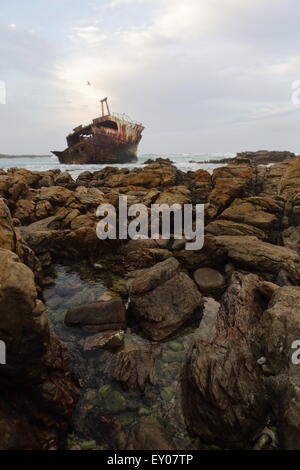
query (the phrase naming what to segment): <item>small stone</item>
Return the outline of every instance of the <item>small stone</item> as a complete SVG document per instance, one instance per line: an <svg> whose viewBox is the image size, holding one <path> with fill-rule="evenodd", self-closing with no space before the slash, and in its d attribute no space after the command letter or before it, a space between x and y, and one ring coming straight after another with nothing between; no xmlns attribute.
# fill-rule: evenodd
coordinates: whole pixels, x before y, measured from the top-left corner
<svg viewBox="0 0 300 470"><path fill-rule="evenodd" d="M92 266L97 270L103 270L104 268L104 266L103 265L99 263L96 263Z"/></svg>
<svg viewBox="0 0 300 470"><path fill-rule="evenodd" d="M257 360L257 363L260 365L264 365L266 362L266 358L263 356Z"/></svg>
<svg viewBox="0 0 300 470"><path fill-rule="evenodd" d="M200 268L194 272L194 279L200 290L205 294L216 295L216 296L222 294L223 290L226 286L226 282L224 276L216 270L209 268Z"/></svg>
<svg viewBox="0 0 300 470"><path fill-rule="evenodd" d="M93 351L99 349L115 349L122 346L124 342L124 331L121 330L117 331L108 331L91 336L87 338L84 343L84 348L83 346L84 351Z"/></svg>

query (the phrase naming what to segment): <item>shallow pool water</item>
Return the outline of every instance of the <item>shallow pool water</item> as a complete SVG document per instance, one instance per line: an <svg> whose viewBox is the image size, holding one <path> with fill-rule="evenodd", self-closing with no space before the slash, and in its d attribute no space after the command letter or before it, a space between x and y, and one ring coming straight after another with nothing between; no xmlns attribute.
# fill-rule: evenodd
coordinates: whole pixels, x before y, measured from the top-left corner
<svg viewBox="0 0 300 470"><path fill-rule="evenodd" d="M132 426L137 423L142 416L151 416L163 425L168 434L172 437L179 450L199 448L199 441L190 437L186 431L180 405L180 377L187 350L191 342L198 335L198 323L183 328L175 335L161 344L161 352L157 360L157 383L146 387L145 392L124 390L111 376L111 363L116 353L104 350L84 353L83 346L86 337L91 334L78 329L64 326L64 318L69 308L83 304L97 301L107 288L120 289L125 282L107 273L100 273L91 266L80 264L66 267L59 265L52 266L54 277L53 285L44 289L44 298L48 309L51 328L67 347L70 353L72 370L77 376L82 387L79 401L73 417L73 431L67 440L67 447L73 449L117 449L121 440L125 441ZM139 331L128 329L124 340L129 340L141 335Z"/></svg>

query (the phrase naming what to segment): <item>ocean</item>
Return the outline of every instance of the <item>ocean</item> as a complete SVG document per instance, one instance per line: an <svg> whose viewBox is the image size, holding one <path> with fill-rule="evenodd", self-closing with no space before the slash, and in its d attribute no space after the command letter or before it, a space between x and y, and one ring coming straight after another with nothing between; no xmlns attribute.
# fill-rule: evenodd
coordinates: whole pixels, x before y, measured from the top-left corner
<svg viewBox="0 0 300 470"><path fill-rule="evenodd" d="M193 171L201 168L206 170L211 173L214 168L221 166L221 164L203 163L208 160L218 160L224 158L230 158L235 156L235 154L229 153L219 153L211 154L205 153L199 154L146 154L138 156L138 161L130 164L121 164L109 165L115 167L120 168L124 167L130 169L138 167L143 167L145 162L149 159L164 158L168 158L173 161L177 168L185 172L192 170ZM90 164L82 165L70 165L60 164L57 157L53 156L47 157L37 157L33 158L29 157L24 158L0 158L0 169L6 170L13 167L16 168L24 168L33 171L45 171L57 168L69 172L74 179L76 179L80 173L87 170L92 172L103 168L108 165L94 165Z"/></svg>

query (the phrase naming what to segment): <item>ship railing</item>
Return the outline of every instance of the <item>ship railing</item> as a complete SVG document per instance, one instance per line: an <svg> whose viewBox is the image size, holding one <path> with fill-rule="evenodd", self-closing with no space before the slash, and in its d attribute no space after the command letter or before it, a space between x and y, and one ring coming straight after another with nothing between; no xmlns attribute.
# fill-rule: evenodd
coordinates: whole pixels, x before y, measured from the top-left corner
<svg viewBox="0 0 300 470"><path fill-rule="evenodd" d="M142 126L142 124L138 122L133 121L129 116L124 113L117 113L113 112L112 115L117 118L124 121L129 123L129 124Z"/></svg>

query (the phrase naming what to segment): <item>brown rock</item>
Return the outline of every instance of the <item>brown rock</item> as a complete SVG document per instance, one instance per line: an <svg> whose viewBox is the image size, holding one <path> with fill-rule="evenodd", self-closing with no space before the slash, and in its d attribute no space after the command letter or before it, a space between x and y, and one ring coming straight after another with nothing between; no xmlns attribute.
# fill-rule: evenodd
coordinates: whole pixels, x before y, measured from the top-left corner
<svg viewBox="0 0 300 470"><path fill-rule="evenodd" d="M42 201L46 200L53 204L54 205L65 205L68 199L72 194L72 191L64 187L58 186L52 186L50 187L42 187L39 191L36 197L37 202L38 201Z"/></svg>
<svg viewBox="0 0 300 470"><path fill-rule="evenodd" d="M179 264L174 258L171 258L145 271L139 276L129 282L128 286L130 297L130 307L136 316L140 321L140 325L147 336L155 340L160 340L165 338L175 331L184 323L195 314L201 312L203 305L203 299L195 284L186 274L178 272L179 268Z"/></svg>
<svg viewBox="0 0 300 470"><path fill-rule="evenodd" d="M216 270L209 268L200 268L194 272L194 279L200 290L204 295L214 295L218 296L221 295L226 285L226 282L224 276Z"/></svg>
<svg viewBox="0 0 300 470"><path fill-rule="evenodd" d="M114 296L110 301L100 301L95 303L78 306L68 311L65 320L65 324L69 326L78 327L84 329L97 331L110 330L117 330L125 328L126 322L125 309L122 301L119 296Z"/></svg>
<svg viewBox="0 0 300 470"><path fill-rule="evenodd" d="M279 222L279 217L282 212L282 203L269 197L251 197L244 199L235 199L233 203L228 208L224 210L220 216L221 219L225 219L240 223L241 223L256 227L263 230L270 230L274 227L278 226Z"/></svg>
<svg viewBox="0 0 300 470"><path fill-rule="evenodd" d="M147 385L155 385L157 381L156 370L156 362L161 350L160 344L152 344L136 336L131 335L130 337L126 337L124 346L115 354L110 367L112 377L123 385L126 389L138 389L143 393Z"/></svg>
<svg viewBox="0 0 300 470"><path fill-rule="evenodd" d="M268 238L267 234L262 230L247 224L234 222L230 220L217 219L211 222L205 227L205 231L214 235L223 235L246 236L254 236L260 239L265 240Z"/></svg>
<svg viewBox="0 0 300 470"><path fill-rule="evenodd" d="M255 237L220 236L215 237L215 241L218 246L226 250L228 257L244 267L254 269L260 272L267 272L275 275L282 269L286 270L291 278L296 281L300 278L299 264L300 260L299 256L296 252L284 247L270 244L259 240Z"/></svg>
<svg viewBox="0 0 300 470"><path fill-rule="evenodd" d="M124 331L120 330L118 331L106 331L86 338L84 345L84 351L93 351L99 349L115 349L123 345L124 339Z"/></svg>
<svg viewBox="0 0 300 470"><path fill-rule="evenodd" d="M68 356L65 350L55 337L49 334L47 313L44 305L37 297L37 292L32 271L20 261L17 255L7 250L0 249L0 340L5 342L7 351L7 365L1 365L0 376L0 447L7 450L18 449L40 449L59 448L60 440L68 429L70 417L74 408L77 397L77 388L68 368Z"/></svg>
<svg viewBox="0 0 300 470"><path fill-rule="evenodd" d="M231 447L247 445L264 427L268 413L268 402L264 384L261 379L261 371L255 360L262 356L255 333L255 328L260 320L265 304L259 300L256 289L260 282L258 277L252 274L246 275L234 273L230 287L224 296L224 301L218 316L216 336L212 344L201 340L196 340L186 362L183 379L183 403L186 420L189 430L199 436L206 441L223 443L227 446Z"/></svg>
<svg viewBox="0 0 300 470"><path fill-rule="evenodd" d="M208 198L209 205L207 211L207 216L211 219L215 218L222 211L236 198L250 195L253 190L253 170L250 164L233 162L224 167L218 168L214 170L212 178L213 184L213 189Z"/></svg>
<svg viewBox="0 0 300 470"><path fill-rule="evenodd" d="M130 434L127 443L126 450L168 450L176 450L176 447L170 436L167 435L165 428L152 418L148 417L144 417L140 419L139 423L135 425Z"/></svg>

